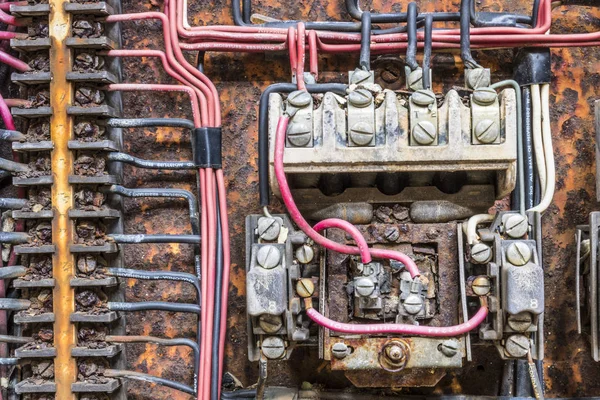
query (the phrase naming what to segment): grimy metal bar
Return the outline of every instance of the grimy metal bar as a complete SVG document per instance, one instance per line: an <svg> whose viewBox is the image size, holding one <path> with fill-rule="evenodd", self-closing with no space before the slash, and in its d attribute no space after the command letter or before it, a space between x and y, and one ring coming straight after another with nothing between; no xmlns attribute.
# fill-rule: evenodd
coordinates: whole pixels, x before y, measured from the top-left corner
<svg viewBox="0 0 600 400"><path fill-rule="evenodd" d="M50 120L51 128L51 139L54 145L51 158L54 181L52 188L52 206L55 211L52 226L53 242L57 248L53 258L53 276L55 281L53 310L55 314L54 333L54 343L57 353L54 363L55 369L56 398L63 400L75 400L75 395L70 388L77 378L76 360L70 354L76 343L76 334L75 327L70 321L70 316L75 310L74 290L70 287L70 281L74 274L74 256L70 252L70 245L73 240L73 225L67 213L73 204L73 189L67 180L73 169L73 156L68 147L68 141L73 137L73 120L67 113L67 107L73 103L73 88L65 77L72 67L72 52L66 45L66 40L71 34L71 15L65 11L66 0L49 0L51 12L49 18L49 33L51 40L50 61L53 78L50 85L51 106L54 112Z"/></svg>

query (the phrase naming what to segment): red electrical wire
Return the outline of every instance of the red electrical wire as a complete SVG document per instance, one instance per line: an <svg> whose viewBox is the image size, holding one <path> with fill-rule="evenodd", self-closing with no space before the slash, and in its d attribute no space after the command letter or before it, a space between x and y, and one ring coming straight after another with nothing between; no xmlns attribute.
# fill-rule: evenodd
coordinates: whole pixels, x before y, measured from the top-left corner
<svg viewBox="0 0 600 400"><path fill-rule="evenodd" d="M305 55L305 37L305 26L303 22L299 22L297 26L297 56L296 75L296 79L298 90L306 90L306 87L304 77Z"/></svg>
<svg viewBox="0 0 600 400"><path fill-rule="evenodd" d="M0 63L6 64L20 72L24 72L31 71L31 67L26 63L19 59L5 52L0 50Z"/></svg>
<svg viewBox="0 0 600 400"><path fill-rule="evenodd" d="M311 76L312 74L316 82L318 80L318 51L317 38L316 31L312 30L308 34L309 62Z"/></svg>
<svg viewBox="0 0 600 400"><path fill-rule="evenodd" d="M292 82L296 77L297 54L296 37L296 31L293 27L289 27L288 31L287 40L287 44L291 69L292 73Z"/></svg>

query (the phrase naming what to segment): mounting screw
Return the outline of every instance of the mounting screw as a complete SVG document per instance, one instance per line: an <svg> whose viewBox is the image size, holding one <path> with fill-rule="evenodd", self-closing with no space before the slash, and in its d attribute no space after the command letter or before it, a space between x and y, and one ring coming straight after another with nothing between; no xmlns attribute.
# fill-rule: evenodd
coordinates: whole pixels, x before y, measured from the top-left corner
<svg viewBox="0 0 600 400"><path fill-rule="evenodd" d="M453 339L449 339L442 342L439 349L445 356L450 358L455 356L458 352L458 348L459 346L457 341Z"/></svg>
<svg viewBox="0 0 600 400"><path fill-rule="evenodd" d="M312 247L306 244L304 244L298 248L295 253L296 259L302 264L307 264L311 262L313 260L314 256L314 251Z"/></svg>
<svg viewBox="0 0 600 400"><path fill-rule="evenodd" d="M407 313L414 315L418 314L421 310L423 306L423 302L420 296L414 293L407 296L403 303L403 305Z"/></svg>
<svg viewBox="0 0 600 400"><path fill-rule="evenodd" d="M307 124L300 122L292 122L287 131L287 139L289 143L296 147L303 147L309 144L312 137L312 130Z"/></svg>
<svg viewBox="0 0 600 400"><path fill-rule="evenodd" d="M506 339L505 348L506 353L511 357L518 358L524 357L528 352L530 348L530 344L529 340L525 335L519 334L515 334L510 336Z"/></svg>
<svg viewBox="0 0 600 400"><path fill-rule="evenodd" d="M468 87L472 89L478 89L476 88L486 87L490 85L490 76L487 70L483 68L478 68L474 69L470 69L466 71L468 71L467 82Z"/></svg>
<svg viewBox="0 0 600 400"><path fill-rule="evenodd" d="M356 70L352 72L350 80L351 85L352 84L359 84L364 83L372 77L371 72L360 69L356 69Z"/></svg>
<svg viewBox="0 0 600 400"><path fill-rule="evenodd" d="M514 214L509 217L504 224L504 230L506 234L512 238L520 238L524 236L527 232L529 227L528 221L526 217L520 214Z"/></svg>
<svg viewBox="0 0 600 400"><path fill-rule="evenodd" d="M375 289L375 285L373 281L371 279L363 277L363 278L358 279L355 283L355 289L358 294L363 297L365 297L369 296L373 293Z"/></svg>
<svg viewBox="0 0 600 400"><path fill-rule="evenodd" d="M482 243L477 243L471 247L471 258L473 263L480 264L484 264L490 261L492 257L492 251L489 245Z"/></svg>
<svg viewBox="0 0 600 400"><path fill-rule="evenodd" d="M275 336L271 336L266 338L262 341L261 349L263 354L269 359L278 359L282 357L285 353L285 346L284 341L279 337Z"/></svg>
<svg viewBox="0 0 600 400"><path fill-rule="evenodd" d="M308 106L311 102L312 98L311 94L306 91L301 90L297 90L289 94L287 100L290 105L297 108L302 108Z"/></svg>
<svg viewBox="0 0 600 400"><path fill-rule="evenodd" d="M472 101L481 106L487 106L493 104L496 100L498 96L496 91L492 88L488 87L479 88L474 91L472 97Z"/></svg>
<svg viewBox="0 0 600 400"><path fill-rule="evenodd" d="M313 281L312 280L307 278L303 278L298 281L296 285L296 291L299 296L303 298L307 298L312 296L315 290Z"/></svg>
<svg viewBox="0 0 600 400"><path fill-rule="evenodd" d="M257 255L257 263L262 267L266 269L271 269L279 265L281 258L281 254L279 249L275 246L267 245L268 246L263 246L258 250Z"/></svg>
<svg viewBox="0 0 600 400"><path fill-rule="evenodd" d="M423 73L421 68L419 68L415 70L410 72L407 78L407 84L408 88L414 90L418 90L423 88L423 84L422 80L423 76Z"/></svg>
<svg viewBox="0 0 600 400"><path fill-rule="evenodd" d="M361 121L354 124L350 130L350 139L355 145L360 146L365 146L369 144L373 139L374 135L374 131L372 126L365 122Z"/></svg>
<svg viewBox="0 0 600 400"><path fill-rule="evenodd" d="M332 347L331 351L333 356L338 359L342 359L346 357L349 353L349 349L347 345L345 343L341 342L337 342L332 345Z"/></svg>
<svg viewBox="0 0 600 400"><path fill-rule="evenodd" d="M405 356L403 350L400 346L396 345L392 345L387 347L386 346L385 352L386 350L386 356L394 363L401 361Z"/></svg>
<svg viewBox="0 0 600 400"><path fill-rule="evenodd" d="M410 96L410 100L417 105L425 107L433 104L436 100L435 94L430 90L421 89L416 91Z"/></svg>
<svg viewBox="0 0 600 400"><path fill-rule="evenodd" d="M263 240L272 241L278 238L280 231L281 227L281 223L275 218L267 217L259 217L257 225L258 225L257 230L259 237Z"/></svg>
<svg viewBox="0 0 600 400"><path fill-rule="evenodd" d="M526 264L530 261L532 254L531 248L527 244L523 242L515 242L510 244L506 250L506 256L508 261L512 264L516 266L522 266Z"/></svg>
<svg viewBox="0 0 600 400"><path fill-rule="evenodd" d="M476 137L480 142L488 144L493 142L497 139L499 135L499 131L496 126L496 122L491 119L484 119L476 124L474 132Z"/></svg>
<svg viewBox="0 0 600 400"><path fill-rule="evenodd" d="M483 296L488 294L490 292L491 286L489 278L484 276L479 276L472 281L471 287L474 293L479 296Z"/></svg>
<svg viewBox="0 0 600 400"><path fill-rule="evenodd" d="M373 96L369 90L363 89L357 89L349 94L348 100L353 107L361 108L369 106L373 100Z"/></svg>
<svg viewBox="0 0 600 400"><path fill-rule="evenodd" d="M509 315L507 322L510 328L514 330L520 332L524 332L528 330L531 325L533 321L532 316L529 312L523 312L513 315Z"/></svg>
<svg viewBox="0 0 600 400"><path fill-rule="evenodd" d="M386 65L386 66L380 75L382 80L387 83L390 84L395 82L399 80L401 75L401 71L400 70L397 66L391 65Z"/></svg>
<svg viewBox="0 0 600 400"><path fill-rule="evenodd" d="M420 121L413 127L412 134L413 137L416 142L421 145L428 145L432 144L435 140L437 135L437 130L433 123L426 121Z"/></svg>
<svg viewBox="0 0 600 400"><path fill-rule="evenodd" d="M394 227L387 227L384 233L384 237L387 241L392 242L394 242L398 240L400 235L398 228Z"/></svg>
<svg viewBox="0 0 600 400"><path fill-rule="evenodd" d="M267 333L272 334L277 332L281 329L283 325L282 321L281 316L269 314L261 314L258 321L261 329Z"/></svg>

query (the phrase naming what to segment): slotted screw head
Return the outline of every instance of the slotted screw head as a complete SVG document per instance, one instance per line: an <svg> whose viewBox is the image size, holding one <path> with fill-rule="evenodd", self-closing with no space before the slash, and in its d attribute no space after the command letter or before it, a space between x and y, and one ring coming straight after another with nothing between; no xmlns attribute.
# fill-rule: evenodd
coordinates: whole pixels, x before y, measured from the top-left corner
<svg viewBox="0 0 600 400"><path fill-rule="evenodd" d="M469 88L475 89L483 87L486 87L490 85L489 76L488 72L483 68L477 68L475 69L468 70L467 84Z"/></svg>
<svg viewBox="0 0 600 400"><path fill-rule="evenodd" d="M489 245L482 243L477 243L471 247L471 258L473 263L480 264L484 264L490 261L492 257L492 251Z"/></svg>
<svg viewBox="0 0 600 400"><path fill-rule="evenodd" d="M394 227L387 227L384 233L384 236L387 241L394 242L398 240L400 235L398 228Z"/></svg>
<svg viewBox="0 0 600 400"><path fill-rule="evenodd" d="M267 333L273 334L279 331L282 327L282 320L281 316L274 315L268 314L262 314L259 318L259 325L261 329Z"/></svg>
<svg viewBox="0 0 600 400"><path fill-rule="evenodd" d="M266 269L270 269L275 267L280 264L281 256L281 252L277 247L273 246L263 246L258 250L257 255L257 263L262 267Z"/></svg>
<svg viewBox="0 0 600 400"><path fill-rule="evenodd" d="M360 146L365 146L369 144L372 140L374 136L374 131L372 126L366 122L360 121L355 124L350 130L350 139L355 145Z"/></svg>
<svg viewBox="0 0 600 400"><path fill-rule="evenodd" d="M429 145L433 143L437 135L437 130L433 123L426 121L420 121L413 127L412 134L413 137L416 142L421 145Z"/></svg>
<svg viewBox="0 0 600 400"><path fill-rule="evenodd" d="M507 322L510 328L516 331L521 332L526 332L532 324L533 320L532 315L528 312L522 312L517 314L508 316Z"/></svg>
<svg viewBox="0 0 600 400"><path fill-rule="evenodd" d="M374 283L371 279L363 277L355 281L355 289L357 293L361 296L365 297L370 296L373 292L375 288L375 284Z"/></svg>
<svg viewBox="0 0 600 400"><path fill-rule="evenodd" d="M261 349L264 355L269 359L278 359L282 357L285 353L285 346L284 341L279 337L275 336L271 336L264 339L262 343Z"/></svg>
<svg viewBox="0 0 600 400"><path fill-rule="evenodd" d="M423 306L423 302L420 296L416 294L413 293L408 296L407 297L404 302L403 305L405 309L409 314L413 315L418 314L421 310Z"/></svg>
<svg viewBox="0 0 600 400"><path fill-rule="evenodd" d="M312 137L312 131L310 127L306 124L302 122L292 122L287 131L287 139L289 143L296 147L303 147L309 144Z"/></svg>
<svg viewBox="0 0 600 400"><path fill-rule="evenodd" d="M530 344L529 340L525 335L519 334L509 336L506 340L505 347L506 352L510 357L519 358L526 356L530 348Z"/></svg>
<svg viewBox="0 0 600 400"><path fill-rule="evenodd" d="M439 349L445 356L450 358L454 356L458 353L458 350L459 346L457 341L453 339L449 339L449 340L444 341L441 345Z"/></svg>
<svg viewBox="0 0 600 400"><path fill-rule="evenodd" d="M494 103L498 96L496 91L492 88L488 87L479 88L474 91L472 97L472 101L479 105L484 106L490 105Z"/></svg>
<svg viewBox="0 0 600 400"><path fill-rule="evenodd" d="M297 249L295 253L296 259L302 264L307 264L311 262L313 260L314 256L314 251L312 247L306 244L304 244Z"/></svg>
<svg viewBox="0 0 600 400"><path fill-rule="evenodd" d="M490 291L491 287L491 284L489 278L484 276L479 276L472 281L471 287L473 291L476 295L481 296L487 295Z"/></svg>
<svg viewBox="0 0 600 400"><path fill-rule="evenodd" d="M349 349L347 345L345 343L341 342L337 342L332 345L332 349L331 351L333 356L338 359L342 359L346 357L349 353Z"/></svg>
<svg viewBox="0 0 600 400"><path fill-rule="evenodd" d="M532 254L531 248L527 244L523 242L515 242L510 244L506 250L506 256L508 261L512 264L516 266L522 266L526 264L530 261Z"/></svg>
<svg viewBox="0 0 600 400"><path fill-rule="evenodd" d="M267 217L262 217L258 219L257 227L257 231L260 238L267 241L272 241L276 239L279 235L281 227L281 223L275 218Z"/></svg>
<svg viewBox="0 0 600 400"><path fill-rule="evenodd" d="M410 97L411 101L417 105L422 106L428 106L434 103L436 100L435 94L429 90L420 89L414 92Z"/></svg>
<svg viewBox="0 0 600 400"><path fill-rule="evenodd" d="M512 238L520 238L524 236L527 232L529 227L528 221L526 217L520 214L516 214L510 216L506 221L504 225L504 229L506 234Z"/></svg>
<svg viewBox="0 0 600 400"><path fill-rule="evenodd" d="M298 108L302 108L308 106L311 102L312 98L311 94L306 91L301 90L297 90L289 94L287 99L288 103L294 107Z"/></svg>
<svg viewBox="0 0 600 400"><path fill-rule="evenodd" d="M480 121L479 121L475 127L475 135L478 140L483 143L489 144L494 142L498 138L499 134L499 130L495 121L491 119L485 119Z"/></svg>
<svg viewBox="0 0 600 400"><path fill-rule="evenodd" d="M303 298L307 298L312 296L315 290L313 281L312 280L307 278L303 278L298 281L296 285L296 291L299 296Z"/></svg>
<svg viewBox="0 0 600 400"><path fill-rule="evenodd" d="M348 100L352 106L356 107L361 108L369 106L373 100L373 96L369 90L363 89L357 89L349 94Z"/></svg>
<svg viewBox="0 0 600 400"><path fill-rule="evenodd" d="M413 90L418 90L423 88L423 84L422 80L423 76L423 73L421 68L419 68L415 70L410 72L407 79L408 87Z"/></svg>
<svg viewBox="0 0 600 400"><path fill-rule="evenodd" d="M365 83L371 76L371 72L360 69L356 69L352 74L350 79L350 83L353 84L358 84Z"/></svg>

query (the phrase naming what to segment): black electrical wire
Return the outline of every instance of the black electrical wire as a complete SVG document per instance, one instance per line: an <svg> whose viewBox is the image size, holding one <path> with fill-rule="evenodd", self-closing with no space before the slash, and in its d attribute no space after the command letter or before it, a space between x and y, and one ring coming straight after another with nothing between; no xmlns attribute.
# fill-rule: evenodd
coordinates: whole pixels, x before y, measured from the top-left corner
<svg viewBox="0 0 600 400"><path fill-rule="evenodd" d="M406 53L406 63L412 72L418 68L418 64L416 58L418 41L417 36L417 22L418 8L416 3L412 2L408 4L407 15L407 37L408 43Z"/></svg>
<svg viewBox="0 0 600 400"><path fill-rule="evenodd" d="M461 58L465 67L471 69L480 67L474 59L471 53L470 40L470 17L471 13L470 0L461 0L460 11L461 14L460 19L460 44Z"/></svg>
<svg viewBox="0 0 600 400"><path fill-rule="evenodd" d="M0 244L15 244L15 245L27 243L30 238L29 234L24 232L0 232Z"/></svg>
<svg viewBox="0 0 600 400"><path fill-rule="evenodd" d="M7 279L12 279L17 278L23 276L27 274L27 268L23 266L17 265L13 266L7 266L0 268L0 280Z"/></svg>
<svg viewBox="0 0 600 400"><path fill-rule="evenodd" d="M172 234L109 234L108 236L113 239L116 243L123 244L165 243L200 244L201 239L200 235Z"/></svg>
<svg viewBox="0 0 600 400"><path fill-rule="evenodd" d="M31 301L23 299L7 298L0 298L0 310L27 310L31 305Z"/></svg>
<svg viewBox="0 0 600 400"><path fill-rule="evenodd" d="M425 20L425 26L424 30L425 34L424 43L424 52L422 73L423 87L424 89L429 90L431 87L431 66L432 44L433 19L431 15L426 15Z"/></svg>
<svg viewBox="0 0 600 400"><path fill-rule="evenodd" d="M180 170L190 170L197 169L197 167L193 161L182 161L178 162L174 161L156 161L141 159L125 153L117 152L109 152L107 158L111 161L116 161L147 169L157 169Z"/></svg>
<svg viewBox="0 0 600 400"><path fill-rule="evenodd" d="M154 310L159 311L175 312L200 314L200 305L195 304L154 301L148 301L144 302L137 302L133 303L125 302L108 302L107 305L108 309L115 311L129 312Z"/></svg>
<svg viewBox="0 0 600 400"><path fill-rule="evenodd" d="M121 268L107 268L107 274L118 277L146 280L165 280L185 282L191 284L195 287L198 297L200 294L200 286L198 277L192 274L182 272L166 271L151 271ZM6 268L2 268L1 271Z"/></svg>
<svg viewBox="0 0 600 400"><path fill-rule="evenodd" d="M196 394L194 388L188 386L178 382L173 381L134 371L117 370L111 369L106 369L103 376L118 378L125 378L156 384L174 389L187 394L194 395Z"/></svg>
<svg viewBox="0 0 600 400"><path fill-rule="evenodd" d="M252 389L247 389L243 390L239 390L228 392L222 392L221 398L224 399L240 399L255 398L257 391Z"/></svg>
<svg viewBox="0 0 600 400"><path fill-rule="evenodd" d="M24 344L26 344L34 341L35 340L31 337L12 336L8 335L0 335L0 343Z"/></svg>
<svg viewBox="0 0 600 400"><path fill-rule="evenodd" d="M252 15L251 6L251 0L243 0L242 9L244 23L251 24L251 13Z"/></svg>
<svg viewBox="0 0 600 400"><path fill-rule="evenodd" d="M216 265L215 288L215 302L213 331L212 354L211 377L211 400L218 400L219 384L219 361L220 357L219 350L221 327L220 321L227 316L222 313L221 304L222 297L223 267L223 238L222 233L220 209L216 207L217 214L216 223L217 228L216 237ZM216 192L216 204L219 204L219 196Z"/></svg>
<svg viewBox="0 0 600 400"><path fill-rule="evenodd" d="M25 135L22 133L18 131L4 129L0 129L0 140L13 142L26 140Z"/></svg>
<svg viewBox="0 0 600 400"><path fill-rule="evenodd" d="M532 127L532 107L531 90L529 86L524 86L522 89L523 134L524 173L525 181L525 203L526 209L534 208L535 173L533 150Z"/></svg>
<svg viewBox="0 0 600 400"><path fill-rule="evenodd" d="M205 52L203 51L199 51L197 55L197 59L196 66L199 72L204 73Z"/></svg>
<svg viewBox="0 0 600 400"><path fill-rule="evenodd" d="M371 68L370 63L371 52L370 50L371 42L371 16L369 12L365 12L362 14L361 25L361 43L359 61L359 66L364 70L369 72Z"/></svg>
<svg viewBox="0 0 600 400"><path fill-rule="evenodd" d="M278 83L269 86L261 95L259 106L258 163L260 203L261 207L268 206L270 202L269 173L269 148L268 125L268 103L270 94L275 93L290 93L297 90L297 85L292 83ZM306 84L308 93L320 93L333 92L345 96L348 86L343 84L328 83L326 84Z"/></svg>
<svg viewBox="0 0 600 400"><path fill-rule="evenodd" d="M0 358L0 365L4 366L13 365L17 365L19 360L18 358Z"/></svg>
<svg viewBox="0 0 600 400"><path fill-rule="evenodd" d="M194 130L195 128L193 121L177 118L131 118L127 119L123 118L112 118L107 120L107 127L124 128L158 127L167 127L184 128Z"/></svg>
<svg viewBox="0 0 600 400"><path fill-rule="evenodd" d="M16 210L24 208L28 203L28 199L22 198L0 198L0 209L12 209Z"/></svg>
<svg viewBox="0 0 600 400"><path fill-rule="evenodd" d="M10 160L2 158L0 158L0 169L3 170L10 172L16 173L23 172L27 172L31 170L29 166L26 164L20 163Z"/></svg>
<svg viewBox="0 0 600 400"><path fill-rule="evenodd" d="M534 28L535 25L533 19L529 16L503 12L477 12L475 8L475 0L470 0L470 13L471 11L470 20L472 25L476 27L515 27L519 24L524 24Z"/></svg>

